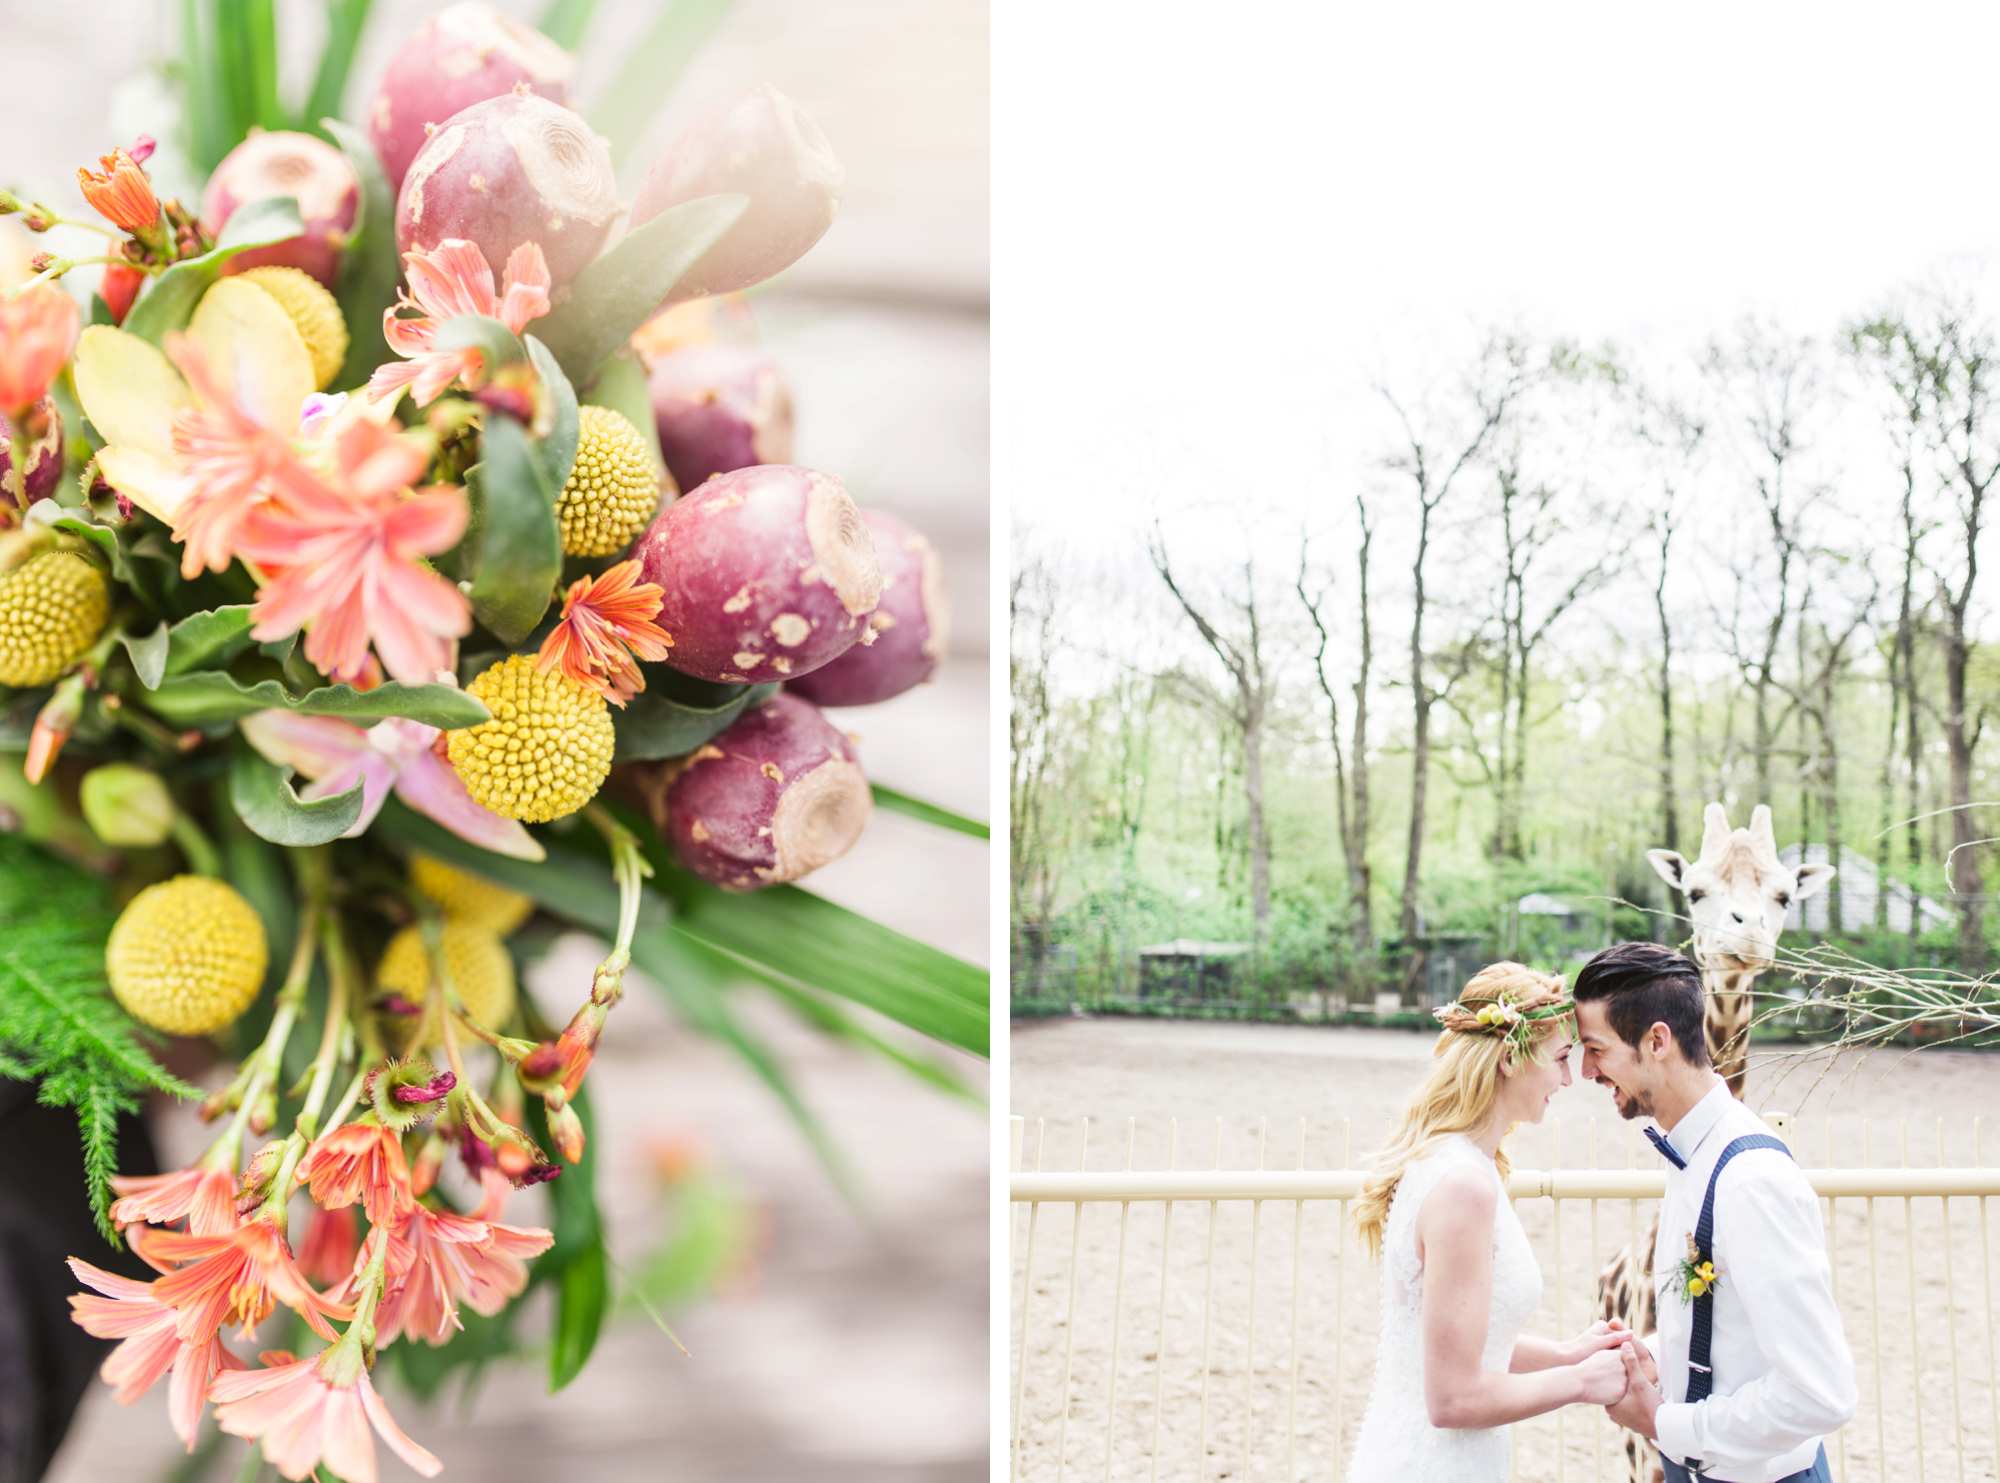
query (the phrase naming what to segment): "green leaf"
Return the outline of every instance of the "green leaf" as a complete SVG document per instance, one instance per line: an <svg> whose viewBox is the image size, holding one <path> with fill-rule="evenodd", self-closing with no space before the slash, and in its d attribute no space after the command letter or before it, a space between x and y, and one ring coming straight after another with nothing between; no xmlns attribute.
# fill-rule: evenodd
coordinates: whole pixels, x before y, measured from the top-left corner
<svg viewBox="0 0 2000 1483"><path fill-rule="evenodd" d="M365 693L344 685L325 686L296 697L275 679L247 684L222 671L205 671L170 677L143 699L148 708L178 726L199 726L229 721L264 709L282 709L301 714L340 717L363 725L398 716L448 730L474 725L490 718L490 713L476 698L453 686L438 684L410 685L391 681Z"/></svg>
<svg viewBox="0 0 2000 1483"><path fill-rule="evenodd" d="M290 769L281 769L246 747L240 747L231 760L228 781L230 801L240 819L256 836L284 847L302 847L325 844L343 836L358 820L363 802L363 783L358 780L343 793L311 801L301 799L293 786Z"/></svg>
<svg viewBox="0 0 2000 1483"><path fill-rule="evenodd" d="M538 332L574 384L589 383L600 366L627 343L632 333L649 318L684 274L734 225L747 206L747 198L736 193L700 198L674 207L626 235L619 243L581 271L572 282L567 300L538 322Z"/></svg>
<svg viewBox="0 0 2000 1483"><path fill-rule="evenodd" d="M303 120L321 120L320 128L325 133L329 117L340 115L353 59L368 21L373 0L329 0L327 7L328 36L319 61L310 93L302 115Z"/></svg>
<svg viewBox="0 0 2000 1483"><path fill-rule="evenodd" d="M987 824L881 785L871 785L874 801L879 807L982 840L990 840L990 828Z"/></svg>
<svg viewBox="0 0 2000 1483"><path fill-rule="evenodd" d="M539 450L552 488L560 492L569 479L580 439L579 409L577 396L569 380L545 345L530 334L525 339L528 357L535 372L548 392L553 405L550 432L539 441Z"/></svg>
<svg viewBox="0 0 2000 1483"><path fill-rule="evenodd" d="M135 673L144 687L149 690L157 688L165 674L170 641L170 626L163 621L150 633L142 637L122 632L118 638L131 660Z"/></svg>
<svg viewBox="0 0 2000 1483"><path fill-rule="evenodd" d="M228 261L247 249L272 244L300 235L304 226L295 200L289 197L273 197L245 205L231 215L211 252L178 262L157 277L136 302L123 328L158 346L168 333L186 327L202 295L216 282Z"/></svg>
<svg viewBox="0 0 2000 1483"><path fill-rule="evenodd" d="M182 83L183 112L187 120L190 160L199 176L208 175L240 137L233 124L218 49L218 30L212 6L201 0L181 0L182 27L181 61L178 69Z"/></svg>
<svg viewBox="0 0 2000 1483"><path fill-rule="evenodd" d="M66 515L50 522L53 529L80 537L96 548L110 566L113 576L122 584L130 585L133 580L132 568L126 553L121 546L116 531L77 515Z"/></svg>
<svg viewBox="0 0 2000 1483"><path fill-rule="evenodd" d="M702 704L679 699L650 686L614 717L616 741L615 760L619 762L662 759L686 755L721 732L745 710L772 696L779 687L775 683L752 686L706 686L710 690L734 692L714 703ZM665 666L647 666L656 674Z"/></svg>
<svg viewBox="0 0 2000 1483"><path fill-rule="evenodd" d="M164 623L142 638L121 634L121 640L131 657L139 680L149 690L157 689L165 677L211 666L224 665L251 645L252 606L245 604L204 610L172 625Z"/></svg>
<svg viewBox="0 0 2000 1483"><path fill-rule="evenodd" d="M942 1041L983 1056L989 1053L988 972L793 886L776 886L752 893L724 893L679 867L652 829L621 805L611 805L640 836L656 872L655 885L675 906L669 931L740 960L859 1004Z"/></svg>
<svg viewBox="0 0 2000 1483"><path fill-rule="evenodd" d="M433 343L438 350L469 348L480 350L484 361L484 370L487 375L523 359L526 353L519 337L500 320L488 315L466 313L447 319L437 330Z"/></svg>
<svg viewBox="0 0 2000 1483"><path fill-rule="evenodd" d="M665 474L665 465L645 370L629 347L620 351L604 363L583 399L586 404L603 407L618 412L639 431L647 446L656 474Z"/></svg>
<svg viewBox="0 0 2000 1483"><path fill-rule="evenodd" d="M547 610L561 572L562 553L555 509L556 488L549 483L547 468L519 423L502 413L488 415L481 437L481 461L468 477L477 529L477 551L470 594L475 618L506 644L517 645L526 639Z"/></svg>
<svg viewBox="0 0 2000 1483"><path fill-rule="evenodd" d="M730 7L730 0L682 0L658 9L653 25L628 51L616 77L586 112L594 128L608 139L615 162L622 163L641 139L681 71L717 28Z"/></svg>
<svg viewBox="0 0 2000 1483"><path fill-rule="evenodd" d="M558 1280L556 1314L550 1358L550 1393L559 1392L579 1375L595 1347L611 1300L604 1247L597 1241L584 1254L564 1267Z"/></svg>
<svg viewBox="0 0 2000 1483"><path fill-rule="evenodd" d="M383 314L395 303L402 272L394 234L395 197L374 149L361 132L334 117L321 117L321 126L339 147L360 182L356 218L342 251L336 298L350 335L349 350L334 387L357 388L375 367L392 359L381 329Z"/></svg>

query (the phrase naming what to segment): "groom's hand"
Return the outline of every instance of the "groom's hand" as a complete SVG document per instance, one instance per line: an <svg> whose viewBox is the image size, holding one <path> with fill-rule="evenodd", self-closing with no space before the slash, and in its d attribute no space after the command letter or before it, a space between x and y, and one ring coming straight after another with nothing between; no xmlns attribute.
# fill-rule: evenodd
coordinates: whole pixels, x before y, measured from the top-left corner
<svg viewBox="0 0 2000 1483"><path fill-rule="evenodd" d="M1563 1362L1569 1364L1580 1364L1591 1355L1602 1350L1615 1347L1625 1342L1629 1335L1623 1324L1615 1320L1597 1320L1566 1346Z"/></svg>
<svg viewBox="0 0 2000 1483"><path fill-rule="evenodd" d="M1617 1333L1623 1338L1629 1338L1633 1355L1639 1366L1640 1373L1656 1388L1659 1384L1659 1374L1651 1349L1638 1334L1628 1329L1622 1320L1613 1318L1604 1326Z"/></svg>
<svg viewBox="0 0 2000 1483"><path fill-rule="evenodd" d="M1622 1354L1628 1384L1623 1398L1607 1407L1607 1413L1614 1422L1650 1440L1656 1440L1655 1416L1662 1400L1655 1376L1649 1376L1650 1356L1644 1364L1634 1350L1644 1351L1636 1336L1629 1336Z"/></svg>

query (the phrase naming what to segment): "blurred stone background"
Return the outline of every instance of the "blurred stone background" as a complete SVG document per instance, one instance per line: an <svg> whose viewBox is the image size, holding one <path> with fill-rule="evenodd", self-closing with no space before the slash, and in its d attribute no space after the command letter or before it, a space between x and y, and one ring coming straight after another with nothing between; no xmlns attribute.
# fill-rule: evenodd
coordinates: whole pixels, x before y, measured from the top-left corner
<svg viewBox="0 0 2000 1483"><path fill-rule="evenodd" d="M692 1035L640 984L615 1015L593 1081L600 1131L596 1147L615 1263L631 1271L677 1229L658 1165L736 1192L754 1233L719 1293L663 1313L691 1353L684 1357L642 1313L620 1314L577 1383L550 1399L539 1357L498 1368L463 1405L454 1393L430 1411L397 1398L398 1416L458 1477L636 1479L970 1480L987 1476L987 1124L984 1112L938 1094L877 1059L828 1045L747 989L739 1012L776 1047L859 1177L860 1210L838 1194L782 1108L732 1053ZM988 815L988 79L986 6L978 0L739 0L663 102L627 187L690 114L760 80L792 94L817 118L846 165L849 184L838 223L808 259L752 297L758 325L789 370L799 406L798 459L841 475L859 500L904 514L939 545L955 612L949 660L938 682L883 706L841 713L876 780L984 819ZM76 204L74 166L140 132L164 133L157 65L176 51L178 5L125 0L58 7L7 2L5 16L7 181L59 204ZM828 897L973 961L988 961L987 848L894 816L879 816L855 852L811 881ZM50 1476L61 1483L164 1476L177 1459L161 1388L129 1411L94 1390ZM656 0L603 0L580 52L577 97L584 109L659 10ZM394 42L441 5L377 3L344 109L354 119ZM289 96L302 97L325 25L319 5L280 0ZM581 938L563 942L532 981L549 1013L566 1016L596 958ZM194 1120L180 1113L158 1123L164 1156L199 1151ZM231 1440L212 1472L233 1477L243 1448ZM983 1090L985 1064L960 1055L956 1067ZM498 8L531 22L542 6L502 0ZM385 1449L384 1476L411 1476Z"/></svg>

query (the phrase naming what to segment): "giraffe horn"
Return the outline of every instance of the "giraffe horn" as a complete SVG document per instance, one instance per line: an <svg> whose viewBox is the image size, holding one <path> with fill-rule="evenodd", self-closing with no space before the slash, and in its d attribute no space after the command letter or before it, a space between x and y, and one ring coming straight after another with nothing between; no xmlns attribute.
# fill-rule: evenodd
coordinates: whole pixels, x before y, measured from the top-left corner
<svg viewBox="0 0 2000 1483"><path fill-rule="evenodd" d="M1768 805L1760 804L1754 808L1750 823L1750 830L1762 856L1766 858L1766 863L1775 864L1778 858L1771 811Z"/></svg>
<svg viewBox="0 0 2000 1483"><path fill-rule="evenodd" d="M1725 853L1732 833L1724 806L1719 802L1710 802L1704 812L1704 828L1699 859L1711 864L1718 862Z"/></svg>

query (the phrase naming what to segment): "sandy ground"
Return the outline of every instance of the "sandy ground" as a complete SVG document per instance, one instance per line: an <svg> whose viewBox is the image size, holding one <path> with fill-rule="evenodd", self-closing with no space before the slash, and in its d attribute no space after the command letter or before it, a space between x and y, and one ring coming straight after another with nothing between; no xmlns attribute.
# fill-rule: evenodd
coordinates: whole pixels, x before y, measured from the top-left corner
<svg viewBox="0 0 2000 1483"><path fill-rule="evenodd" d="M1108 1394L1121 1229L1119 1206L1042 1206L1036 1227L1018 1476L1265 1480L1338 1478L1368 1396L1379 1278L1331 1203L1250 1205L1177 1204L1164 1242L1162 1204L1135 1204L1126 1215L1115 1399ZM1171 1135L1179 1168L1258 1166L1298 1166L1337 1167L1368 1157L1421 1071L1429 1039L1392 1031L1107 1020L1016 1023L1011 1044L1013 1113L1025 1117L1025 1164L1050 1169L1125 1167L1166 1168ZM1876 1256L1871 1272L1868 1201L1839 1201L1832 1231L1838 1293L1856 1359L1861 1408L1830 1449L1836 1476L1848 1483L1896 1477L1991 1483L1998 1477L1992 1380L2000 1201L1954 1201L1946 1246L1939 1200L1875 1201ZM1753 1106L1795 1114L1791 1140L1809 1166L1901 1163L1905 1126L1911 1163L1949 1163L1973 1164L1976 1116L1984 1110L1983 1163L2000 1163L2000 1056L1931 1051L1843 1065L1823 1080L1758 1056L1749 1083ZM1650 1209L1609 1202L1564 1210L1559 1233L1549 1201L1519 1207L1544 1269L1545 1299L1531 1332L1573 1334L1594 1314L1595 1272L1650 1219ZM1559 1093L1545 1124L1517 1131L1509 1147L1518 1167L1589 1166L1619 1167L1656 1157L1596 1087ZM1620 1452L1601 1410L1577 1408L1515 1428L1517 1479L1622 1477ZM1019 1377L1023 1260L1029 1214L1022 1206L1011 1217L1010 1401ZM1212 1298L1204 1334L1204 1254L1213 1244ZM1066 1323L1074 1270L1075 1321Z"/></svg>

